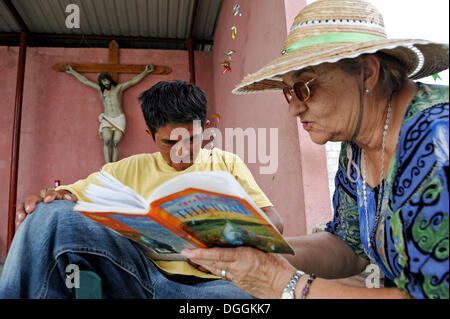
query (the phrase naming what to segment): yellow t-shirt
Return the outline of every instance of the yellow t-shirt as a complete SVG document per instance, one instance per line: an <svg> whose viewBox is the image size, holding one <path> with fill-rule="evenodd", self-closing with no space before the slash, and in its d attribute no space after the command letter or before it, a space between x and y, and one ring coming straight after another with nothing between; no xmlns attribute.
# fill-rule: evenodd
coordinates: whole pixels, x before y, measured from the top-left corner
<svg viewBox="0 0 450 319"><path fill-rule="evenodd" d="M181 174L197 171L226 171L233 175L236 179L247 192L252 199L260 208L264 207L273 206L257 184L245 163L237 155L215 148L212 150L201 149L197 161L191 166L183 171L177 171L164 160L160 152L149 154L140 154L129 157L117 162L104 165L103 169L120 181L125 185L130 187L143 197L148 198L157 187L167 181ZM215 276L209 275L197 270L186 262L180 261L153 261L157 266L168 274L174 274L193 275L205 278L218 278ZM90 183L100 184L95 177L100 173L95 172L83 180L80 180L70 185L57 187L57 190L67 190L74 194L82 201L89 201L82 194Z"/></svg>

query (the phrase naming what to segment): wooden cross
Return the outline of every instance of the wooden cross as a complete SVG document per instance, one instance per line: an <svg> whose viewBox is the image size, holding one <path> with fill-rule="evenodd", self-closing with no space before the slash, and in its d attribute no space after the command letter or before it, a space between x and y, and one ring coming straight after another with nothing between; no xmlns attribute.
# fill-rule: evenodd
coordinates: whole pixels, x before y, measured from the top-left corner
<svg viewBox="0 0 450 319"><path fill-rule="evenodd" d="M119 73L142 73L145 69L146 65L119 64L119 48L117 42L114 40L109 43L109 64L81 63L58 63L53 66L53 70L60 72L65 72L64 67L65 65L69 65L76 71L80 73L95 73L108 72L116 83L118 82L118 77ZM162 75L171 73L172 69L168 66L154 65L155 69L151 74L155 74Z"/></svg>

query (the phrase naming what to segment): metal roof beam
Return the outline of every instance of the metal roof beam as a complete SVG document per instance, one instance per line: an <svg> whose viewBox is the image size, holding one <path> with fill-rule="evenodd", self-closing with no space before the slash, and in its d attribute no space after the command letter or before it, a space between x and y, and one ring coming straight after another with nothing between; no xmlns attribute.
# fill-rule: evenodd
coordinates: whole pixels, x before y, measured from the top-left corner
<svg viewBox="0 0 450 319"><path fill-rule="evenodd" d="M11 1L12 0L3 0L9 11L13 16L16 22L20 27L22 32L27 32L29 35L31 32L30 30L19 13L14 5Z"/></svg>
<svg viewBox="0 0 450 319"><path fill-rule="evenodd" d="M149 42L172 43L186 43L186 39L164 38L144 37L122 36L98 35L91 35L69 34L59 34L37 33L30 33L30 36L37 39L73 39L100 40L111 40L126 41ZM196 43L203 45L213 45L214 40L196 39ZM9 37L15 37L20 38L20 33L9 32L5 33L0 32L0 36Z"/></svg>

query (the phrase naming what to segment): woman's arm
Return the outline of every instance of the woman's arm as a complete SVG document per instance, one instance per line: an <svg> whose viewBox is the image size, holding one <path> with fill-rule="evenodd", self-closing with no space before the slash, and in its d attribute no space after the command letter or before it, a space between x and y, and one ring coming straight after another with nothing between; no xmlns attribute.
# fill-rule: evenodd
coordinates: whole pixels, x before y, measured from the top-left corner
<svg viewBox="0 0 450 319"><path fill-rule="evenodd" d="M308 273L314 273L320 277L331 279L344 278L360 274L368 264L368 261L355 254L351 248L336 236L328 232L316 233L306 236L287 238L287 240L296 252L296 256L288 255L284 256L294 267Z"/></svg>
<svg viewBox="0 0 450 319"><path fill-rule="evenodd" d="M227 280L231 280L236 286L257 298L276 299L280 297L283 290L296 270L283 256L274 254L265 253L255 249L247 247L241 247L237 248L218 248L183 250L182 253L185 257L207 269L212 273L221 277L222 270L226 270ZM375 298L385 299L390 298L402 298L403 295L400 289L394 288L371 288L357 287L340 283L340 282L318 278L312 282L307 298L312 298L325 299L330 298L347 299L354 298L358 299ZM308 279L308 275L304 275L300 279L296 287L295 294L295 298L301 298L303 290Z"/></svg>

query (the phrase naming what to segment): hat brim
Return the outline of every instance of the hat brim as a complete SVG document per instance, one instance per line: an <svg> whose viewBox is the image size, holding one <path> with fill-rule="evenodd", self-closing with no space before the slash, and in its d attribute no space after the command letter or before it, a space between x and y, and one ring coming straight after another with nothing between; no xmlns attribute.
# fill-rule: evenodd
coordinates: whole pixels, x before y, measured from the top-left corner
<svg viewBox="0 0 450 319"><path fill-rule="evenodd" d="M395 57L406 66L408 74L411 79L418 79L432 75L447 69L449 65L449 49L448 44L433 43L425 40L409 39L405 40L391 39L385 39L360 43L342 43L322 45L320 47L314 46L290 52L276 59L255 73L248 75L236 87L232 92L235 94L246 94L260 91L281 90L284 86L282 79L283 75L292 71L299 70L324 63L334 63L340 60L348 58L354 58L364 54L368 54L375 53L380 51Z"/></svg>

